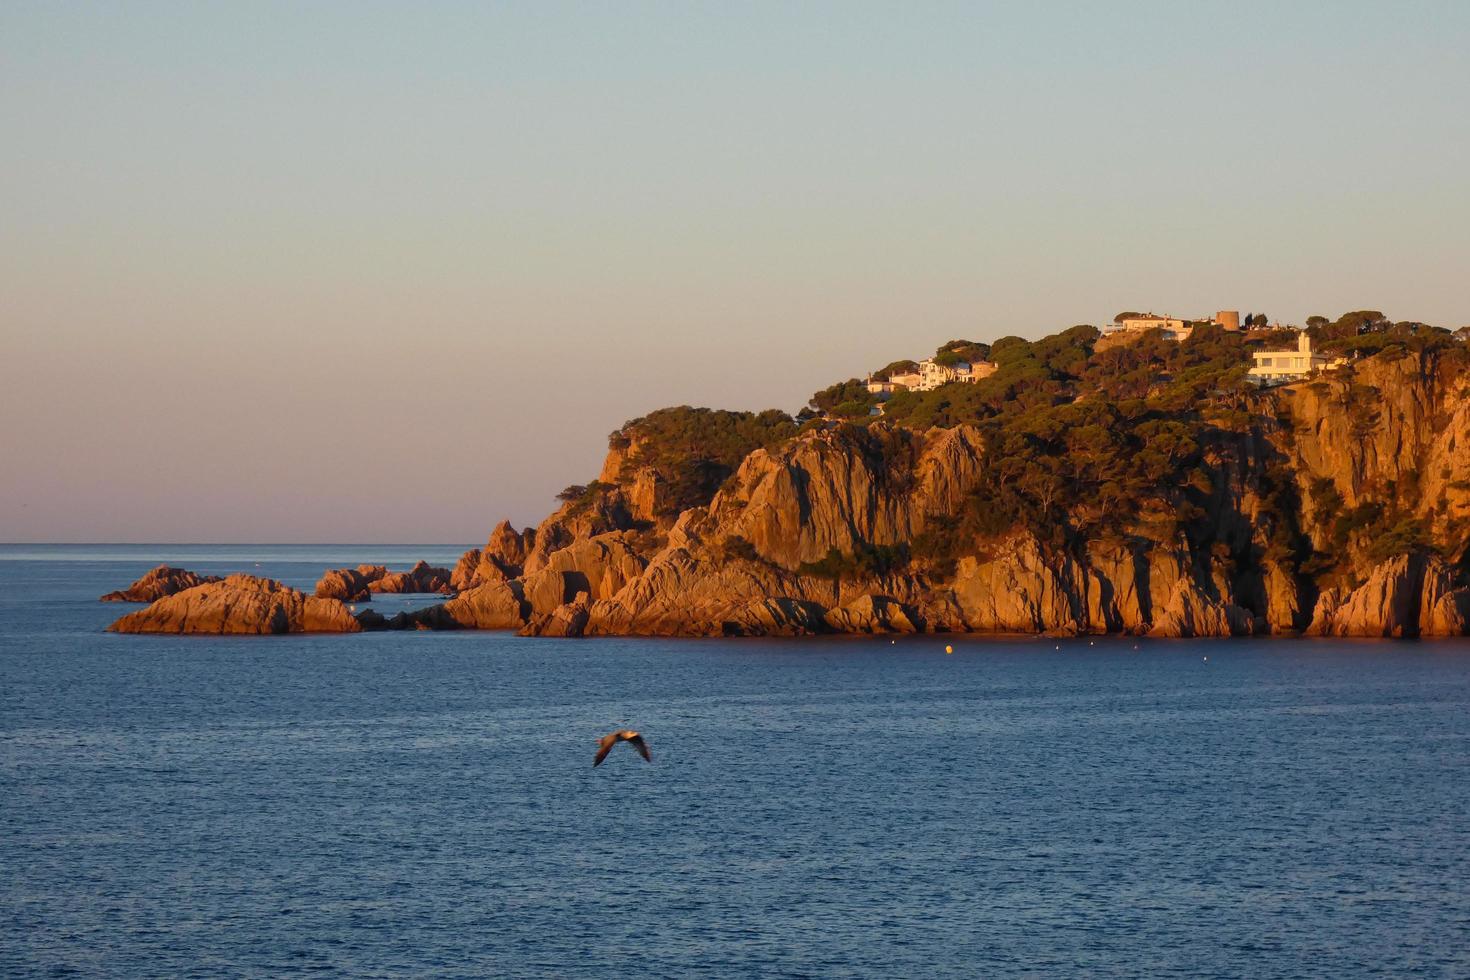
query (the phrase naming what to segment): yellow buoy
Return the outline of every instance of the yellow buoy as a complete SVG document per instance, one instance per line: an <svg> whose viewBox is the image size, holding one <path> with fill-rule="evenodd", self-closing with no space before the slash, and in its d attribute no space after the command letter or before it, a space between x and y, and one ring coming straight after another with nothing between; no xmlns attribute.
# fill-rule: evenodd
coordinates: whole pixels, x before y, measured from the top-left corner
<svg viewBox="0 0 1470 980"><path fill-rule="evenodd" d="M950 654L954 653L952 645L946 645L945 650L946 654Z"/></svg>

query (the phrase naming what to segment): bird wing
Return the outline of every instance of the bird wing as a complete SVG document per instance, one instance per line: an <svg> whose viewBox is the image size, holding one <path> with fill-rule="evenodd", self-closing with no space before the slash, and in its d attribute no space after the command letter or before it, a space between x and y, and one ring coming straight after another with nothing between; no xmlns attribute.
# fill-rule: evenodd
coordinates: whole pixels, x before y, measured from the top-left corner
<svg viewBox="0 0 1470 980"><path fill-rule="evenodd" d="M603 737L599 743L599 747L594 760L594 767L600 766L612 748L618 742L618 735L615 733Z"/></svg>
<svg viewBox="0 0 1470 980"><path fill-rule="evenodd" d="M651 762L651 755L646 743L640 734L635 734L626 740L634 746L639 753L647 762Z"/></svg>

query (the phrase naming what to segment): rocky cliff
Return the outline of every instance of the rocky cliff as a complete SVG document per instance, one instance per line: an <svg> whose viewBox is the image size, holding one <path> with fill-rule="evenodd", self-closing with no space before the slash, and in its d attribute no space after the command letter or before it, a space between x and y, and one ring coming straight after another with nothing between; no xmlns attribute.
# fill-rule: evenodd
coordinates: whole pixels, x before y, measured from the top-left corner
<svg viewBox="0 0 1470 980"><path fill-rule="evenodd" d="M614 431L598 479L562 491L560 507L537 527L518 531L503 522L450 571L419 564L404 574L373 566L329 571L311 599L271 582L241 576L188 588L114 624L120 631L243 632L380 629L507 629L540 636L972 632L1223 637L1256 634L1401 637L1467 635L1470 613L1470 346L1444 332L1401 323L1364 339L1350 322L1336 342L1345 362L1305 382L1262 391L1247 381L1251 338L1200 327L1182 344L1147 335L1102 349L1093 328L1081 326L1035 342L1006 337L989 348L999 368L981 382L895 394L875 420L861 382L843 383L831 417L666 408ZM369 611L353 618L342 603L380 591L457 591L444 603L387 619Z"/></svg>
<svg viewBox="0 0 1470 980"><path fill-rule="evenodd" d="M666 469L642 463L636 439L615 440L599 479L524 537L522 562L495 561L490 576L468 574L486 559L467 553L458 575L468 581L496 580L485 596L464 596L425 617L445 625L491 625L535 635L679 634L724 635L937 631L1194 636L1306 633L1341 636L1459 636L1470 621L1470 375L1464 359L1423 351L1388 351L1299 384L1260 393L1241 386L1225 397L1205 390L1200 404L1160 409L1179 389L1146 389L1143 402L1116 415L1135 440L1104 470L1090 476L1077 461L1109 435L1090 435L1100 398L1078 384L1018 418L1022 442L987 419L946 425L816 423L750 451L703 501L671 513L659 502L673 484ZM1175 469L1119 490L1130 454L1146 465ZM1066 446L1066 478L1042 478L1064 465L1035 447Z"/></svg>

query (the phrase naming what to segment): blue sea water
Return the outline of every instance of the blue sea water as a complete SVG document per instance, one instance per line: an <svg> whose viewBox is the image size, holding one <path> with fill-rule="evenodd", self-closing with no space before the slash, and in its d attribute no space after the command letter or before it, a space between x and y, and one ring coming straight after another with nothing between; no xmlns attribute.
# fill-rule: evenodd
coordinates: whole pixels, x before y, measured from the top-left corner
<svg viewBox="0 0 1470 980"><path fill-rule="evenodd" d="M0 547L0 976L801 976L1470 977L1470 644L1096 639L536 640L483 632L270 638L134 637L101 632L126 607L94 601L162 560L213 573L245 569L308 587L327 565L453 561L458 547ZM647 734L652 766L621 745L600 769L590 767L597 736L627 725Z"/></svg>

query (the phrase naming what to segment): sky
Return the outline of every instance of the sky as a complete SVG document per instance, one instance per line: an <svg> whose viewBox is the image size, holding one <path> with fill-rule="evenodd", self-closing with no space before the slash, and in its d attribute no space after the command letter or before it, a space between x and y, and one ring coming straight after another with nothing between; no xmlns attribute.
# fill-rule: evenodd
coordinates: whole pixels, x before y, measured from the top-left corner
<svg viewBox="0 0 1470 980"><path fill-rule="evenodd" d="M1233 308L1290 322L1362 308L1447 326L1470 324L1470 3L991 3L36 3L7 0L0 20L0 542L480 542L496 521L539 522L562 487L595 478L610 430L666 404L796 411L816 389L959 338L1037 337L1132 308L1192 316Z"/></svg>

